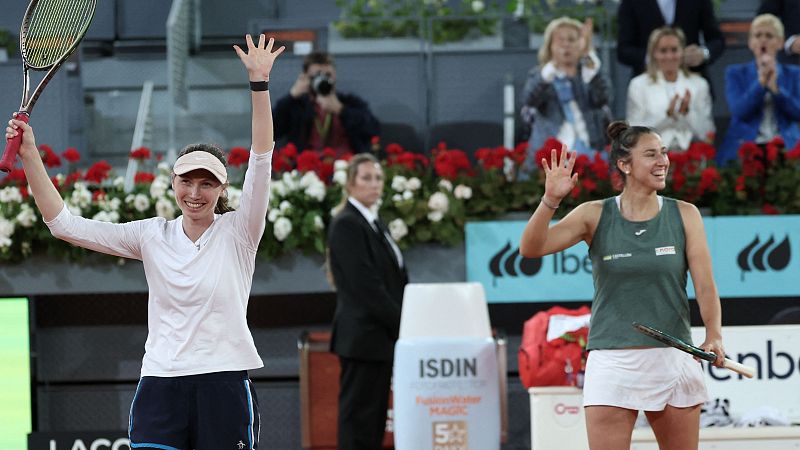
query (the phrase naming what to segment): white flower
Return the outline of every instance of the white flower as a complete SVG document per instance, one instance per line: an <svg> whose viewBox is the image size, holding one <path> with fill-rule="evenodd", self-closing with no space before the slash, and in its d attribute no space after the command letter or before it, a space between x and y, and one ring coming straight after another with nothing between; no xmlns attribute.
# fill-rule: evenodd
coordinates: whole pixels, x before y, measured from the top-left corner
<svg viewBox="0 0 800 450"><path fill-rule="evenodd" d="M444 179L441 179L438 185L440 189L443 189L449 192L453 189L452 183L448 180Z"/></svg>
<svg viewBox="0 0 800 450"><path fill-rule="evenodd" d="M22 226L28 228L32 226L37 220L37 216L34 210L27 204L21 204L21 210L16 217L16 221Z"/></svg>
<svg viewBox="0 0 800 450"><path fill-rule="evenodd" d="M478 13L482 12L485 8L484 2L480 0L473 0L471 4L472 10L477 13Z"/></svg>
<svg viewBox="0 0 800 450"><path fill-rule="evenodd" d="M91 218L94 220L104 222L110 222L110 220L106 211L100 211Z"/></svg>
<svg viewBox="0 0 800 450"><path fill-rule="evenodd" d="M470 199L472 196L472 191L471 187L464 185L458 184L460 185L456 186L453 193L454 193L455 198L460 199Z"/></svg>
<svg viewBox="0 0 800 450"><path fill-rule="evenodd" d="M228 205L234 209L238 209L240 205L240 200L243 192L239 189L230 186L227 188L228 194Z"/></svg>
<svg viewBox="0 0 800 450"><path fill-rule="evenodd" d="M136 210L140 212L143 212L149 209L150 205L150 199L146 196L142 194L136 194L133 200L133 205Z"/></svg>
<svg viewBox="0 0 800 450"><path fill-rule="evenodd" d="M116 197L113 197L112 199L108 201L107 206L109 210L113 211L117 211L121 205L122 202L120 198Z"/></svg>
<svg viewBox="0 0 800 450"><path fill-rule="evenodd" d="M414 191L418 190L421 186L421 182L418 177L413 177L408 180L406 187L409 190Z"/></svg>
<svg viewBox="0 0 800 450"><path fill-rule="evenodd" d="M11 246L13 242L10 238L0 236L0 248L6 248Z"/></svg>
<svg viewBox="0 0 800 450"><path fill-rule="evenodd" d="M89 206L91 202L92 198L92 193L86 188L85 184L79 182L75 182L74 189L71 195L71 200L73 204L82 207L80 208L85 208Z"/></svg>
<svg viewBox="0 0 800 450"><path fill-rule="evenodd" d="M390 234L395 241L398 241L408 234L408 227L402 219L398 218L391 221L388 225L388 227Z"/></svg>
<svg viewBox="0 0 800 450"><path fill-rule="evenodd" d="M275 238L279 241L284 241L292 231L292 224L290 220L285 217L280 217L275 221L273 230Z"/></svg>
<svg viewBox="0 0 800 450"><path fill-rule="evenodd" d="M165 161L160 161L157 166L157 170L162 174L167 175L172 173L172 167Z"/></svg>
<svg viewBox="0 0 800 450"><path fill-rule="evenodd" d="M175 217L175 207L172 201L166 198L162 197L157 200L155 206L157 216L170 220Z"/></svg>
<svg viewBox="0 0 800 450"><path fill-rule="evenodd" d="M114 179L112 183L113 187L120 189L124 187L125 181L124 177L120 176L119 176L115 178Z"/></svg>
<svg viewBox="0 0 800 450"><path fill-rule="evenodd" d="M440 192L436 192L431 195L428 202L428 206L431 211L440 212L446 212L449 207L449 200L446 194Z"/></svg>
<svg viewBox="0 0 800 450"><path fill-rule="evenodd" d="M290 172L284 172L282 176L282 180L285 185L287 192L291 192L297 190L298 186L297 177L298 179L298 174L297 170L293 170Z"/></svg>
<svg viewBox="0 0 800 450"><path fill-rule="evenodd" d="M443 217L443 212L439 211L431 211L433 212L429 212L427 216L430 221L433 222L439 222Z"/></svg>
<svg viewBox="0 0 800 450"><path fill-rule="evenodd" d="M273 223L280 217L282 217L279 209L270 209L267 217L269 221Z"/></svg>
<svg viewBox="0 0 800 450"><path fill-rule="evenodd" d="M393 177L391 187L394 191L401 192L406 190L406 186L408 181L406 177L398 175Z"/></svg>
<svg viewBox="0 0 800 450"><path fill-rule="evenodd" d="M299 182L300 188L305 189L312 185L320 182L320 179L314 171L307 171L301 178Z"/></svg>
<svg viewBox="0 0 800 450"><path fill-rule="evenodd" d="M281 213L284 214L292 210L292 205L289 201L285 200L284 200L280 202L279 208Z"/></svg>
<svg viewBox="0 0 800 450"><path fill-rule="evenodd" d="M275 180L271 182L271 189L274 193L273 199L277 199L278 197L282 197L286 195L287 191L285 183L281 180Z"/></svg>
<svg viewBox="0 0 800 450"><path fill-rule="evenodd" d="M125 203L129 205L133 203L134 199L135 198L133 194L128 194L125 198Z"/></svg>
<svg viewBox="0 0 800 450"><path fill-rule="evenodd" d="M325 197L326 191L325 185L321 181L317 181L312 184L305 189L305 194L310 197L318 201L322 201Z"/></svg>
<svg viewBox="0 0 800 450"><path fill-rule="evenodd" d="M394 194L392 197L393 202L395 203L399 203L403 201L404 200L402 195L400 194Z"/></svg>
<svg viewBox="0 0 800 450"><path fill-rule="evenodd" d="M4 203L15 202L19 203L23 201L22 197L21 192L17 187L13 186L9 186L0 190L0 202Z"/></svg>
<svg viewBox="0 0 800 450"><path fill-rule="evenodd" d="M314 219L314 228L318 230L321 230L325 227L324 222L321 216L315 214Z"/></svg>
<svg viewBox="0 0 800 450"><path fill-rule="evenodd" d="M334 172L333 176L333 180L336 184L341 185L345 185L347 181L347 175L346 171L340 170L338 170Z"/></svg>
<svg viewBox="0 0 800 450"><path fill-rule="evenodd" d="M349 166L349 162L345 160L340 159L336 159L334 163L334 167L333 165L335 171L346 171Z"/></svg>
<svg viewBox="0 0 800 450"><path fill-rule="evenodd" d="M150 189L150 196L154 198L159 198L164 196L169 186L161 177L157 177L151 184Z"/></svg>
<svg viewBox="0 0 800 450"><path fill-rule="evenodd" d="M403 200L409 200L413 198L413 194L411 191L407 190L402 193Z"/></svg>
<svg viewBox="0 0 800 450"><path fill-rule="evenodd" d="M4 218L0 217L0 238L9 238L13 235L15 227L14 223Z"/></svg>
<svg viewBox="0 0 800 450"><path fill-rule="evenodd" d="M109 222L115 223L119 223L120 216L118 212L116 211L109 211L108 214Z"/></svg>

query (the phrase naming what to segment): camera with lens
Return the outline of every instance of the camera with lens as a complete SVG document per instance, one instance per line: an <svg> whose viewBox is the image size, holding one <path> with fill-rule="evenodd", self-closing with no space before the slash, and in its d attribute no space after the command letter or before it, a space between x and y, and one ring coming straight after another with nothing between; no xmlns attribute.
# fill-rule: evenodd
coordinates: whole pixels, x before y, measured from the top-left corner
<svg viewBox="0 0 800 450"><path fill-rule="evenodd" d="M325 73L317 73L311 80L311 88L315 94L323 96L327 96L333 91L334 83L329 74Z"/></svg>

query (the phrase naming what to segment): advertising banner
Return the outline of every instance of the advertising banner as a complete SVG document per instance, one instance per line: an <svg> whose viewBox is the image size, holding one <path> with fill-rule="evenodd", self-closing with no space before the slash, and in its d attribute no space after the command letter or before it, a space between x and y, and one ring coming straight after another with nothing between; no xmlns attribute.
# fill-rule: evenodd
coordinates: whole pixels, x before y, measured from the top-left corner
<svg viewBox="0 0 800 450"><path fill-rule="evenodd" d="M470 222L466 227L466 280L483 283L488 302L529 302L590 301L593 297L592 265L588 253L588 246L582 242L561 252L540 258L524 258L519 253L519 241L526 222L522 221ZM793 279L800 273L800 215L781 216L751 216L705 217L704 223L716 281L720 296L725 298L800 296L800 284ZM695 296L691 279L686 287L690 297Z"/></svg>
<svg viewBox="0 0 800 450"><path fill-rule="evenodd" d="M86 431L84 432L35 432L28 435L28 450L131 450L126 431L109 431L105 432L99 431Z"/></svg>
<svg viewBox="0 0 800 450"><path fill-rule="evenodd" d="M761 407L773 407L795 421L800 419L800 325L771 325L769 326L739 326L723 327L723 342L728 358L756 368L755 378L748 379L731 371L703 363L707 387L711 398L729 399L730 411L738 416ZM705 339L705 328L695 326L692 330L692 341L699 346Z"/></svg>
<svg viewBox="0 0 800 450"><path fill-rule="evenodd" d="M494 341L490 338L437 338L400 339L397 343L395 353L393 386L395 423L395 449L402 450L500 450L500 407L498 367Z"/></svg>

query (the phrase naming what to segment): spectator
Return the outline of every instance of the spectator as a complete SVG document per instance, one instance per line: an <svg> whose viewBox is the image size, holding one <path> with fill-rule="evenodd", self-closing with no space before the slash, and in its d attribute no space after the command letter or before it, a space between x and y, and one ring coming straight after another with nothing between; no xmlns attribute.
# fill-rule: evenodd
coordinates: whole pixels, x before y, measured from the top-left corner
<svg viewBox="0 0 800 450"><path fill-rule="evenodd" d="M686 150L692 140L709 140L714 131L712 112L712 102L707 81L700 76L689 72L683 59L685 38L681 29L662 27L652 31L648 47L648 57L647 72L637 76L632 80L628 88L627 105L627 119L631 124L652 127L658 131L664 144L670 150Z"/></svg>
<svg viewBox="0 0 800 450"><path fill-rule="evenodd" d="M735 158L739 147L743 142L750 141L764 144L777 135L781 135L787 147L793 147L800 136L800 128L797 123L800 118L800 68L792 65L784 65L776 61L776 55L783 46L784 30L781 21L773 14L761 14L752 21L748 41L749 47L754 56L754 61L729 66L726 71L726 96L731 116L731 122L717 155L718 163L723 164Z"/></svg>
<svg viewBox="0 0 800 450"><path fill-rule="evenodd" d="M758 12L759 15L769 13L774 15L780 18L785 28L785 33L787 37L785 42L783 52L779 54L779 61L787 63L800 64L800 32L800 2L793 0L762 0Z"/></svg>
<svg viewBox="0 0 800 450"><path fill-rule="evenodd" d="M691 70L704 73L704 78L708 79L705 69L707 65L712 63L720 56L724 49L724 40L715 17L711 0L621 0L618 10L618 39L617 54L619 62L632 68L634 76L643 72L646 65L646 52L649 38L652 31L664 25L682 29L687 40L683 57L686 64ZM703 36L704 45L700 45L700 34Z"/></svg>
<svg viewBox="0 0 800 450"><path fill-rule="evenodd" d="M523 114L533 124L529 141L531 153L537 151L548 137L554 137L583 154L591 154L596 150L603 149L606 143L604 128L610 120L609 99L609 84L600 73L600 62L592 46L592 22L589 18L584 24L567 17L561 17L550 22L545 30L543 46L539 49L538 58L540 65L530 71L523 92ZM535 167L536 162L531 156L529 170Z"/></svg>
<svg viewBox="0 0 800 450"><path fill-rule="evenodd" d="M371 138L380 135L380 124L371 112L367 103L355 94L336 92L336 70L333 57L326 52L313 52L305 57L301 72L287 95L278 100L273 110L276 140L284 139L294 144L301 150L309 148L318 149L329 147L335 149L339 155L347 152L356 153L369 151Z"/></svg>

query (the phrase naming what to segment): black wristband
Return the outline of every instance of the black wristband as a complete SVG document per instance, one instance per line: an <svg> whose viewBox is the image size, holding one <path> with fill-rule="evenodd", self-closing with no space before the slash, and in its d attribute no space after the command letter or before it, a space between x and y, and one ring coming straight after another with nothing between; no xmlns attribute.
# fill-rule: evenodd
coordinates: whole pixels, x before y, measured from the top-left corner
<svg viewBox="0 0 800 450"><path fill-rule="evenodd" d="M268 91L268 81L250 81L250 87L251 91Z"/></svg>

